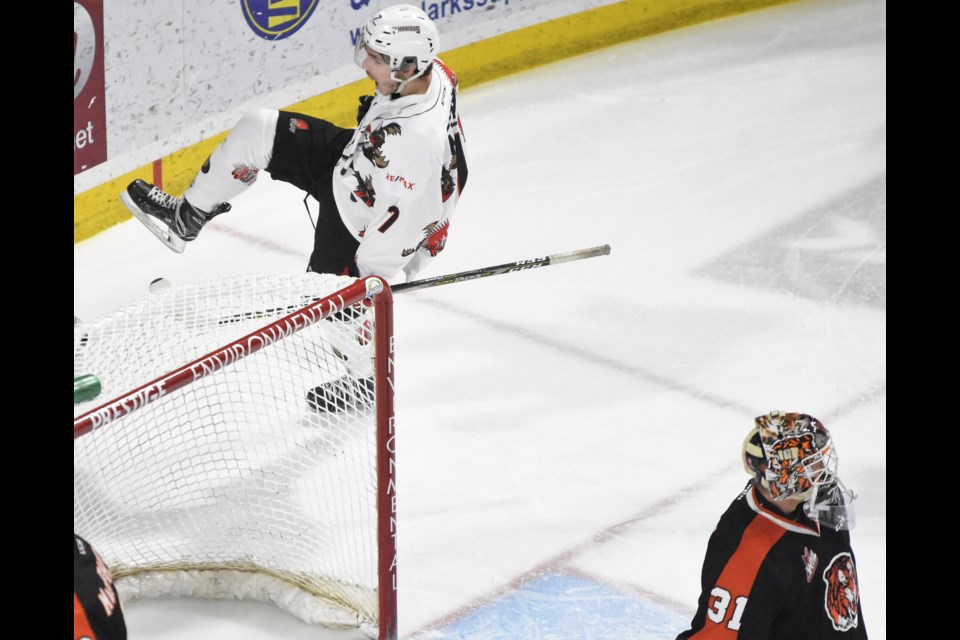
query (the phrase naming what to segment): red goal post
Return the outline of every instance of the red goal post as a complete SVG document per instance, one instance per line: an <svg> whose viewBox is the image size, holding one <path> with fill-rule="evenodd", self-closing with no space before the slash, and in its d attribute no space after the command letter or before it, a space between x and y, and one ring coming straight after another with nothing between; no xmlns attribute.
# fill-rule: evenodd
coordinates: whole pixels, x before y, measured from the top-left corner
<svg viewBox="0 0 960 640"><path fill-rule="evenodd" d="M75 406L74 434L75 532L92 541L113 573L121 596L127 602L146 597L187 596L268 600L310 623L333 627L358 627L373 639L390 640L397 638L396 491L392 295L389 285L377 278L358 279L309 273L296 275L258 274L180 285L149 296L92 322L75 324L74 353L75 374L94 373L104 386L101 397ZM369 384L342 386L337 410L320 409L309 394L337 380L371 380Z"/></svg>

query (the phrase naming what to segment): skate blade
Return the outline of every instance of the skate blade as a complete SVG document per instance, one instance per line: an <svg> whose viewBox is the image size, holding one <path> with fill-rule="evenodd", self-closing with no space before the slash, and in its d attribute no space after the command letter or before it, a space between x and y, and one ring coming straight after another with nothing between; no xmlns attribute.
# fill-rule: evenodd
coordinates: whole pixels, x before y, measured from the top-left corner
<svg viewBox="0 0 960 640"><path fill-rule="evenodd" d="M183 253L186 246L186 242L177 236L165 225L161 222L142 212L129 196L125 190L120 193L120 199L126 207L134 216L138 220L171 250L177 253Z"/></svg>

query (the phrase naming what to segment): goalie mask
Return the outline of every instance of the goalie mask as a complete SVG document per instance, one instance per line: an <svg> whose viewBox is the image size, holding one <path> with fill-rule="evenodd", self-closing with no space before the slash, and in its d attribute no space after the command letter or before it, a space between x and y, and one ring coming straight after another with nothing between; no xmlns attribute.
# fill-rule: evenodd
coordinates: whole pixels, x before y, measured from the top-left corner
<svg viewBox="0 0 960 640"><path fill-rule="evenodd" d="M856 496L841 483L837 475L838 460L830 433L819 420L806 414L773 411L755 419L755 426L744 441L743 462L747 472L778 501L790 497L805 500L804 509L809 517L835 529L848 529L853 527L851 504Z"/></svg>
<svg viewBox="0 0 960 640"><path fill-rule="evenodd" d="M420 8L410 5L396 5L384 9L366 21L357 40L354 57L356 64L361 67L368 54L365 46L388 57L391 70L391 79L399 83L398 93L407 82L426 73L439 49L439 35L436 25ZM399 71L405 71L416 68L416 72L411 78L403 79L397 75Z"/></svg>

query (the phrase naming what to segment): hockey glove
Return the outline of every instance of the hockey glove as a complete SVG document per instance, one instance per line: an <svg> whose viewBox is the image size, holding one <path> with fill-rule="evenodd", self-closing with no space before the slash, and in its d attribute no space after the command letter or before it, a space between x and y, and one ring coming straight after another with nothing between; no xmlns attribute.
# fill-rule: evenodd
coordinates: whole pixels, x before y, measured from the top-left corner
<svg viewBox="0 0 960 640"><path fill-rule="evenodd" d="M375 96L368 95L364 95L359 97L359 102L360 102L357 113L357 124L359 125L368 111L373 100Z"/></svg>
<svg viewBox="0 0 960 640"><path fill-rule="evenodd" d="M360 276L358 268L355 259L345 266L339 275L352 277L359 278Z"/></svg>

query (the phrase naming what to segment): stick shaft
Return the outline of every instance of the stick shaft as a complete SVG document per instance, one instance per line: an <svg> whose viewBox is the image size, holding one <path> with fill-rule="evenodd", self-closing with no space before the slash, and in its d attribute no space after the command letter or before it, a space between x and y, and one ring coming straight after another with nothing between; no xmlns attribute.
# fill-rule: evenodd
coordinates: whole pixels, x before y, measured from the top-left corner
<svg viewBox="0 0 960 640"><path fill-rule="evenodd" d="M530 269L610 254L609 244L590 248L553 254L540 258L526 259L504 264L438 276L391 286L393 292L410 291L482 278L517 271ZM246 312L232 315L220 319L219 324L228 324L248 319L288 313L298 307L295 306Z"/></svg>
<svg viewBox="0 0 960 640"><path fill-rule="evenodd" d="M610 254L610 245L603 245L596 247L549 255L545 257L520 260L515 262L444 275L395 285L390 288L395 292L415 290L470 280L517 271L524 270Z"/></svg>

